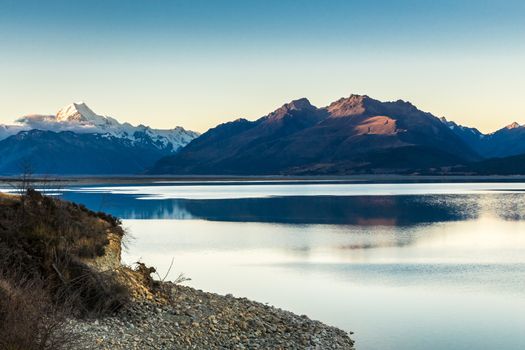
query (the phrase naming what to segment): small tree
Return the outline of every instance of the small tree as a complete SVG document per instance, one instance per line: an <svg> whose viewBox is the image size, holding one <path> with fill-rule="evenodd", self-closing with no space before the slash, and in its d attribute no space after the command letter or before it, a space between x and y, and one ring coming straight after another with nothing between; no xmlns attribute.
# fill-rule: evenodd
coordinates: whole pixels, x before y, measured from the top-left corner
<svg viewBox="0 0 525 350"><path fill-rule="evenodd" d="M34 170L32 164L29 160L23 160L19 165L20 171L18 179L15 180L15 189L18 194L23 197L27 194L29 190L34 190L35 188Z"/></svg>

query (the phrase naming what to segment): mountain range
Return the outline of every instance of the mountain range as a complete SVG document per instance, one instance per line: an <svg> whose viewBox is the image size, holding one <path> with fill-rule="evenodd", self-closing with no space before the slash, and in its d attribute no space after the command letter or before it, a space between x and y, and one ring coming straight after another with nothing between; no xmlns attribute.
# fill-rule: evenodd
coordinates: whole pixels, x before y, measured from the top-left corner
<svg viewBox="0 0 525 350"><path fill-rule="evenodd" d="M180 127L166 130L153 129L145 125L134 126L128 123L122 123L111 117L96 114L85 103L73 103L61 109L54 115L29 115L18 119L15 125L0 125L0 175L18 174L24 164L29 164L35 173L44 174L82 174L86 175L113 174L134 174L143 172L164 156L175 153L200 134Z"/></svg>
<svg viewBox="0 0 525 350"><path fill-rule="evenodd" d="M238 119L217 126L200 135L180 127L167 130L153 129L144 125L134 126L128 123L122 123L111 117L98 115L83 103L74 103L61 109L54 115L30 115L18 119L15 125L0 125L0 175L20 173L21 164L30 163L35 173L67 175L163 174L196 175L335 175L389 173L406 174L525 174L525 127L515 123L489 134L484 134L474 128L463 126L421 110L407 101L382 102L365 95L350 95L319 109L304 98L289 102L269 114L254 121Z"/></svg>
<svg viewBox="0 0 525 350"><path fill-rule="evenodd" d="M494 133L486 135L473 128L461 126L423 111L406 101L382 102L365 95L352 95L347 98L342 98L325 107L317 108L304 98L288 103L271 113L254 121L239 119L219 125L196 138L179 152L162 158L149 172L155 174L271 175L275 174L292 175L336 175L370 173L430 173L473 172L473 164L481 164L488 158L513 156L525 153L525 128L515 123Z"/></svg>

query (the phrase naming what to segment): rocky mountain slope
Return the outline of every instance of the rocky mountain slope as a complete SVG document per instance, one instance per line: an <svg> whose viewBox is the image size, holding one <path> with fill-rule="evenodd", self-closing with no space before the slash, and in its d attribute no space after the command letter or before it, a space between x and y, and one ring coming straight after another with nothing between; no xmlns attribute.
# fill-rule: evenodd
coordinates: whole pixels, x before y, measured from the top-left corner
<svg viewBox="0 0 525 350"><path fill-rule="evenodd" d="M335 174L401 172L455 165L482 159L467 143L437 117L418 109L406 101L382 102L366 96L352 95L347 98L343 98L323 108L317 108L304 99L292 101L266 116L252 122L242 119L219 125L192 142L177 154L163 158L152 168L151 173L160 174Z"/></svg>

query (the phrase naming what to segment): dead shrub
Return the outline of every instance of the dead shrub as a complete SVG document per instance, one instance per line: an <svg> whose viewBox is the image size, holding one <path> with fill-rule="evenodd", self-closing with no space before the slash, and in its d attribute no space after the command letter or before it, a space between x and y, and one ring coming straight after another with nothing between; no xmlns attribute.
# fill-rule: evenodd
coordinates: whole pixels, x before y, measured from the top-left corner
<svg viewBox="0 0 525 350"><path fill-rule="evenodd" d="M108 242L108 232L110 231L122 237L124 233L118 220L112 216L90 211L83 206L42 195L34 190L29 190L21 197L0 199L0 269L11 272L22 271L25 279L40 279L45 281L47 291L55 303L62 303L66 300L71 301L78 315L93 315L113 312L123 306L130 298L125 286L119 283L112 273L102 273L86 265L82 260L94 258L104 255Z"/></svg>
<svg viewBox="0 0 525 350"><path fill-rule="evenodd" d="M0 277L0 349L11 350L57 350L73 348L78 339L66 326L66 314L65 303L59 307L52 302L45 290L45 283L41 280L27 280L19 276L7 278L3 273Z"/></svg>
<svg viewBox="0 0 525 350"><path fill-rule="evenodd" d="M111 271L101 272L95 271L81 262L74 261L69 263L67 273L69 277L64 278L62 286L57 294L58 298L68 300L74 305L79 316L95 317L100 315L113 314L127 304L130 300L130 293L127 287L118 280L115 272Z"/></svg>

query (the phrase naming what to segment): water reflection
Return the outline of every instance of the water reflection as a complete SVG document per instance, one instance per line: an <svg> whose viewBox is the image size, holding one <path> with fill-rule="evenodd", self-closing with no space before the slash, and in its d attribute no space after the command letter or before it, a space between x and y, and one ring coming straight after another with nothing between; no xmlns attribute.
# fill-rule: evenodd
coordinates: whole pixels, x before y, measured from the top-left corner
<svg viewBox="0 0 525 350"><path fill-rule="evenodd" d="M201 219L215 221L284 223L297 224L324 224L374 226L405 226L425 223L458 221L477 218L481 215L492 215L507 220L523 220L525 216L525 205L521 194L510 193L502 194L456 195L375 196L302 196L198 200L194 199L158 199L142 200L131 194L115 194L72 192L65 192L63 198L82 203L94 210L102 210L124 219Z"/></svg>

